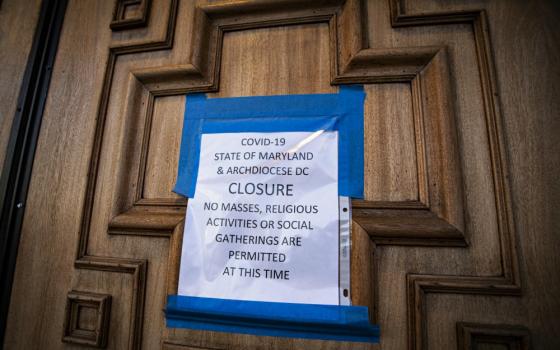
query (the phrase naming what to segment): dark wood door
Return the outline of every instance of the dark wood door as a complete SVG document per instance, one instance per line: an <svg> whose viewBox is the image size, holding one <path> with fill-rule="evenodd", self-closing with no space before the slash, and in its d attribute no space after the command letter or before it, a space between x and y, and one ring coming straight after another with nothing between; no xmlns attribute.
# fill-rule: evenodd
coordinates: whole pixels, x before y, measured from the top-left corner
<svg viewBox="0 0 560 350"><path fill-rule="evenodd" d="M559 87L558 6L551 2L355 0L295 1L213 1L145 0L131 1L69 0L42 121L22 228L4 347L8 349L52 349L88 346L116 349L370 349L528 349L560 348L559 219ZM166 295L175 293L186 200L170 192L175 180L186 92L207 92L209 97L218 97L337 92L340 84L364 84L367 95L365 106L365 200L353 202L352 263L352 299L354 304L370 306L372 319L381 326L381 344L341 343L169 329L165 325L163 311ZM3 18L27 18L28 13L17 10L18 0L3 0L0 10L1 58L15 56L18 44L4 34L18 30ZM11 82L2 78L2 94ZM2 148L8 135L2 126ZM2 65L2 77L11 69Z"/></svg>

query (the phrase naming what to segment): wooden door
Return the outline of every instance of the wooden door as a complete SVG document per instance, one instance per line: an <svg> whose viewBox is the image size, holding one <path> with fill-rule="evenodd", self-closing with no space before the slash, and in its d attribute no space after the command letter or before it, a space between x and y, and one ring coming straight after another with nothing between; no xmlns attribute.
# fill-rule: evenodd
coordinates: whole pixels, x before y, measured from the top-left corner
<svg viewBox="0 0 560 350"><path fill-rule="evenodd" d="M115 349L524 349L560 349L560 292L558 250L559 167L559 54L558 7L545 2L481 1L327 0L235 1L139 0L135 1L69 0L53 68L27 197L4 343L6 349L77 349L85 346ZM217 97L336 92L340 84L364 84L367 95L365 106L365 201L353 201L352 264L352 297L354 304L370 306L372 320L381 326L381 344L374 345L274 338L165 328L163 311L166 295L175 293L186 200L171 192L176 173L186 93L207 92L209 97ZM27 12L11 11L19 0L2 0L0 15L26 18ZM2 39L2 52L18 45Z"/></svg>

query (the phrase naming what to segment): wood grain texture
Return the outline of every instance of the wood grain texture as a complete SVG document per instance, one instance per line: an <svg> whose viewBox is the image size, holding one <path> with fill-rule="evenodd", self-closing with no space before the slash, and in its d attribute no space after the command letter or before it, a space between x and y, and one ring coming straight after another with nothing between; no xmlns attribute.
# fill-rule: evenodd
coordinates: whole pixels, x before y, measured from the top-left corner
<svg viewBox="0 0 560 350"><path fill-rule="evenodd" d="M143 191L140 198L153 200L156 199L179 199L178 195L171 192L173 188L177 174L177 168L183 121L183 115L176 113L176 106L184 103L184 98L180 96L156 99L153 114L152 126L146 127L150 132L149 146L146 157L145 171L143 175Z"/></svg>
<svg viewBox="0 0 560 350"><path fill-rule="evenodd" d="M464 246L461 178L457 155L453 115L451 107L447 102L450 94L446 51L441 47L413 48L394 50L374 50L364 49L355 54L368 53L357 60L362 63L348 66L341 75L337 64L333 70L332 62L341 62L340 56L352 48L337 44L344 31L336 25L339 15L342 21L350 16L363 20L362 7L352 3L344 5L339 12L330 2L322 3L308 17L308 3L286 1L265 5L258 2L201 6L195 13L192 53L197 52L208 58L207 62L198 58L191 64L140 70L131 74L138 79L130 81L128 106L137 107L136 99L146 99L148 108L146 120L151 120L153 112L151 108L153 96L170 96L191 91L206 91L216 89L222 61L224 35L230 32L262 27L305 23L326 22L329 26L330 49L337 48L330 54L332 82L347 83L367 81L403 81L411 84L412 94L418 186L418 201L402 201L358 202L356 221L381 243L390 243L434 245ZM297 78L301 81L302 74L292 67L286 81ZM360 27L363 23L348 22L349 29ZM411 63L414 67L408 75L401 74ZM387 222L377 226L376 221L381 218ZM146 158L144 144L141 162ZM125 113L138 113L128 108ZM398 225L391 224L396 220L403 222ZM278 62L269 62L280 69ZM424 98L423 90L430 91ZM273 36L270 41L279 44ZM419 214L408 209L421 210ZM361 38L360 43L364 46L365 39ZM262 56L258 62L266 63ZM244 68L237 63L235 69ZM367 72L359 71L367 66ZM425 84L429 84L430 89L426 90ZM251 83L242 85L250 88ZM256 48L265 49L262 44ZM250 57L244 61L252 62ZM371 64L379 68L372 69ZM255 64L262 67L267 65Z"/></svg>
<svg viewBox="0 0 560 350"><path fill-rule="evenodd" d="M322 348L448 349L457 347L456 323L522 324L535 333L534 346L543 350L558 345L557 326L559 284L555 211L558 206L558 160L557 85L554 62L558 56L557 31L545 27L550 36L539 36L536 23L554 23L543 7L497 3L373 1L260 1L195 3L154 0L148 27L111 33L109 26L115 5L83 0L71 2L59 53L38 152L30 194L35 200L27 209L6 343L11 348L59 348L66 291L76 289L113 295L108 348L182 348L273 349ZM382 326L382 343L376 346L165 329L162 310L166 294L176 291L185 202L168 193L176 158L159 156L176 149L178 120L184 109L180 96L190 91L209 92L210 97L266 94L334 92L337 84L365 83L368 94L366 107L367 199L353 203L352 297L355 303L369 306L374 320ZM535 39L540 45L535 56L518 52L517 44L530 49ZM53 314L46 317L46 301L56 306ZM521 39L518 44L507 37L512 30ZM514 18L520 18L527 26L517 27ZM83 50L74 50L77 41L83 42Z"/></svg>
<svg viewBox="0 0 560 350"><path fill-rule="evenodd" d="M365 125L365 153L369 156L364 166L365 181L364 185L365 199L369 201L384 202L421 202L419 193L421 177L419 173L415 139L415 127L413 115L412 91L409 84L373 84L365 87L367 96L364 107ZM395 101L391 104L383 103L385 101ZM387 119L383 116L392 116Z"/></svg>
<svg viewBox="0 0 560 350"><path fill-rule="evenodd" d="M127 30L147 26L147 22L151 4L151 0L116 0L115 9L113 15L113 19L110 24L110 28L114 31Z"/></svg>
<svg viewBox="0 0 560 350"><path fill-rule="evenodd" d="M168 20L172 14L176 9L177 2L170 0L149 0L149 6L139 14L139 11L130 11L128 15L138 18L143 15L147 15L146 21L145 25L137 26L125 26L122 30L112 31L110 46L115 48L120 46L135 50L141 50L141 47L154 45L164 41L169 38L169 28L170 24ZM114 17L110 17L109 22L104 18L104 25L110 26ZM113 0L110 5L114 6L113 12L119 0ZM134 2L137 0L131 0Z"/></svg>
<svg viewBox="0 0 560 350"><path fill-rule="evenodd" d="M370 210L366 203L355 215L356 222L375 236L377 242L388 244L451 245L464 245L464 238L458 227L448 222L450 218L461 226L461 204L461 188L456 179L459 175L455 161L441 154L455 155L452 118L448 117L447 96L448 92L445 50L436 47L425 49L402 49L397 52L370 52L361 59L362 65L355 64L335 81L339 82L384 81L400 81L411 82L414 94L416 152L420 155L418 168L425 169L424 158L426 150L423 142L438 143L423 140L423 117L424 109L432 114L444 116L439 123L433 121L434 138L448 138L448 141L439 141L440 145L445 144L450 150L432 147L434 161L439 162L439 166L432 165L432 169L441 171L432 173L435 213L422 202L416 213L400 206L398 202L393 207ZM133 72L139 83L131 81L128 97L133 99L126 106L136 107L137 91L148 91L148 96L139 98L151 101L152 96L166 96L191 91L198 88L193 84L200 80L200 89L214 89L217 83L205 80L204 75L217 79L221 66L223 38L227 32L273 25L325 21L329 23L331 43L338 35L333 29L336 12L328 14L329 7L311 17L301 17L299 5L289 9L293 12L284 13L285 7L276 8L285 18L279 18L273 7L267 7L265 12L262 7L244 4L239 6L225 5L221 8L210 6L195 13L195 17L207 18L199 13L203 10L210 19L214 16L215 30L208 30L216 39L207 39L211 44L203 44L203 35L194 35L199 41L193 52L209 49L210 54L206 56L214 60L213 64L204 63L192 66L188 65ZM132 209L116 217L109 225L109 232L115 234L155 235L152 223L161 221L162 210L144 211L135 210L142 204L137 202ZM422 105L422 79L435 79L439 82L433 86L440 88L429 90L434 94L430 100L437 104L429 109ZM389 70L378 69L371 75L357 74L353 71L374 60L380 60ZM421 177L419 195L425 202L429 201L425 177ZM414 63L414 74L404 75L391 70ZM249 12L246 25L236 16L234 23L231 16L245 10ZM260 15L256 23L250 16L255 10ZM442 218L437 212L456 215ZM193 77L181 82L174 77ZM448 185L440 195L439 185ZM148 102L148 119L152 113L150 107L152 103ZM168 233L172 230L170 226L165 226ZM200 18L194 23L204 23ZM125 114L135 113L128 109ZM171 221L180 222L170 217ZM264 17L258 11L264 12ZM455 199L449 198L453 194Z"/></svg>
<svg viewBox="0 0 560 350"><path fill-rule="evenodd" d="M529 350L531 344L529 331L526 327L505 325L492 325L468 323L457 323L457 336L458 342L457 346L458 350L472 350L495 349L502 348L510 350Z"/></svg>
<svg viewBox="0 0 560 350"><path fill-rule="evenodd" d="M15 114L19 107L17 100L32 42L33 36L37 23L40 7L40 1L28 1L7 0L3 1L0 13L0 75L2 79L0 86L0 173L4 168L4 163L11 129ZM18 28L18 30L13 30L13 28Z"/></svg>
<svg viewBox="0 0 560 350"><path fill-rule="evenodd" d="M498 105L496 101L494 64L489 45L486 13L482 11L466 11L425 14L418 16L405 14L400 0L390 1L393 26L428 25L440 23L453 23L468 22L472 23L477 47L477 56L480 71L487 130L490 140L489 144L492 165L498 223L502 236L503 277L491 278L437 276L421 275L408 275L408 296L409 348L422 348L424 344L423 313L425 307L422 302L426 292L465 292L503 295L520 293L520 278L518 268L517 250L514 242L513 225L509 200L509 189L506 183L506 174L505 156L503 152L503 137L500 131L501 123Z"/></svg>
<svg viewBox="0 0 560 350"><path fill-rule="evenodd" d="M64 331L62 339L63 342L85 345L97 348L106 348L109 331L109 326L111 306L111 295L87 292L75 291L70 291L67 297L66 314L64 324ZM92 314L87 316L90 319L84 319L84 314L88 312Z"/></svg>

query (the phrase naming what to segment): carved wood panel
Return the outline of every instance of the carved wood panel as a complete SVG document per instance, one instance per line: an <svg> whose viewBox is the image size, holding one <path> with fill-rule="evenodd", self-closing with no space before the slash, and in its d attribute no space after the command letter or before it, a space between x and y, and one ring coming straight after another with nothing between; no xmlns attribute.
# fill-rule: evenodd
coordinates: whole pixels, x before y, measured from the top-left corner
<svg viewBox="0 0 560 350"><path fill-rule="evenodd" d="M67 299L66 314L62 341L70 343L83 344L98 348L104 348L107 344L109 329L109 321L111 306L111 296L107 295L88 292L72 291L68 295Z"/></svg>
<svg viewBox="0 0 560 350"><path fill-rule="evenodd" d="M502 347L511 350L515 349L526 350L530 349L530 335L527 328L521 326L487 325L483 324L457 323L458 343L458 350L464 350L470 349L477 350L483 348L483 346L491 346Z"/></svg>
<svg viewBox="0 0 560 350"><path fill-rule="evenodd" d="M366 3L358 1L332 1L319 4L286 1L273 4L261 4L257 2L202 5L196 6L193 24L190 61L178 65L130 70L123 118L136 126L131 128L139 134L125 137L141 139L138 158L130 160L124 164L138 164L138 169L127 169L120 182L125 185L114 189L133 200L126 204L120 204L116 214L109 222L108 234L143 236L171 236L182 219L185 202L179 198L144 198L143 194L156 100L195 91L218 91L220 75L222 45L228 32L285 25L327 23L330 44L331 80L333 84L366 83L398 83L407 85L410 93L417 194L408 200L398 201L368 199L354 202L353 219L370 237L376 245L389 244L461 246L468 244L464 232L463 191L453 108L448 55L445 46L398 48L370 48L368 43ZM498 218L500 241L502 245L503 276L489 278L411 274L407 276L409 346L416 349L422 346L423 294L433 292L515 294L519 292L506 192L500 136L497 127L498 110L495 106L492 65L486 29L486 17L483 11L448 13L417 16L404 14L399 2L391 2L391 18L393 27L447 23L471 23L475 37L487 123ZM146 262L89 255L87 246L94 202L102 197L96 194L99 161L102 157L106 110L112 87L111 77L117 58L124 54L171 48L174 28L170 24L167 41L155 44L111 48L106 82L103 89L92 161L78 256L75 267L85 269L101 269L135 274L136 305L130 347L140 347L139 335L142 325L142 305ZM135 154L136 142L124 142L121 151L122 160ZM176 10L170 14L169 23L175 23ZM130 179L130 173L138 173Z"/></svg>
<svg viewBox="0 0 560 350"><path fill-rule="evenodd" d="M110 26L113 31L131 29L139 27L143 27L147 25L148 14L150 9L151 0L117 0L113 16L113 19Z"/></svg>
<svg viewBox="0 0 560 350"><path fill-rule="evenodd" d="M220 1L192 3L173 0L118 1L109 28L119 32L111 34L95 120L77 241L72 289L81 290L99 275L127 275L127 296L120 299L112 293L114 307L126 302L127 319L110 320L126 324L123 335L110 333L109 348L113 337L126 337L127 349L149 347L155 343L165 349L280 348L377 348L369 345L224 335L217 333L165 329L162 310L166 294L175 293L186 200L170 192L176 168L184 95L191 92L207 92L210 97L260 94L333 92L341 84L364 84L367 95L365 109L365 147L366 199L353 201L352 295L354 303L370 307L372 320L381 324L382 336L392 340L392 345L405 343L409 349L428 349L427 298L436 294L482 295L516 297L522 294L506 162L497 84L486 10L472 10L408 13L403 1L328 0L320 1ZM384 263L404 250L411 253L411 261L426 260L425 264L390 266ZM126 6L139 6L143 25L127 25ZM468 323L459 323L457 327L459 348L474 336ZM403 305L394 307L405 312L393 318L386 309L394 303L391 292L402 292ZM386 44L392 34L406 36L410 30L418 30L411 42ZM469 39L459 44L472 50L464 57L458 56L458 45L447 34ZM465 111L464 104L476 105L481 114ZM465 78L461 65L478 74ZM371 37L381 25L385 36L378 38ZM422 30L436 28L422 39ZM438 259L452 263L436 267ZM152 338L160 330L162 340ZM524 334L517 343L525 345ZM481 154L469 154L475 147Z"/></svg>

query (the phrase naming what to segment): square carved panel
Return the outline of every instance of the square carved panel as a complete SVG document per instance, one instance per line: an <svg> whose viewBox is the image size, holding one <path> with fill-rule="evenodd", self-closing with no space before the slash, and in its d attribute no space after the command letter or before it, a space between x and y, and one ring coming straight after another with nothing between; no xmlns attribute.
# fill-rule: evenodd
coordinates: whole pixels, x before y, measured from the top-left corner
<svg viewBox="0 0 560 350"><path fill-rule="evenodd" d="M485 349L489 346L493 346L510 350L530 350L530 334L528 329L522 326L503 325L483 324L468 323L458 322L457 327L458 350L470 350Z"/></svg>
<svg viewBox="0 0 560 350"><path fill-rule="evenodd" d="M68 292L63 337L63 342L87 345L99 348L104 348L107 344L110 317L111 299L111 295L87 292L75 291Z"/></svg>
<svg viewBox="0 0 560 350"><path fill-rule="evenodd" d="M115 9L113 15L113 19L109 27L114 31L127 30L146 26L147 24L148 16L151 0L117 0Z"/></svg>

